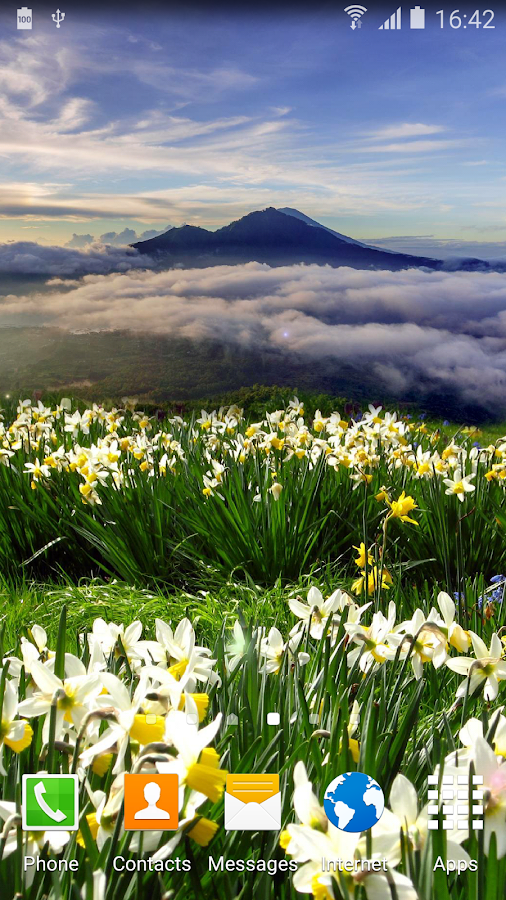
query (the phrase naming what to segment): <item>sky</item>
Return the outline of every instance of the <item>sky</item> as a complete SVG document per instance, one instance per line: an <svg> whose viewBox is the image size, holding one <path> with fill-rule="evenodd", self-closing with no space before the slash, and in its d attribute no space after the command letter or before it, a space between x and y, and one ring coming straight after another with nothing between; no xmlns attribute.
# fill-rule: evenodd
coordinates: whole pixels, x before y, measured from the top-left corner
<svg viewBox="0 0 506 900"><path fill-rule="evenodd" d="M252 15L214 8L212 15L190 7L184 15L143 4L141 12L104 5L81 14L74 5L57 30L46 7L34 8L33 31L15 31L15 9L0 12L0 242L24 241L80 247L103 236L125 232L124 242L188 222L215 229L257 208L291 206L352 237L414 252L447 245L486 258L506 256L506 16L497 10L494 30L440 28L440 17L428 10L426 31L409 31L406 4L402 32L377 30L391 7L370 8L355 31L342 8L314 5L310 14L295 8L288 14L272 6Z"/></svg>

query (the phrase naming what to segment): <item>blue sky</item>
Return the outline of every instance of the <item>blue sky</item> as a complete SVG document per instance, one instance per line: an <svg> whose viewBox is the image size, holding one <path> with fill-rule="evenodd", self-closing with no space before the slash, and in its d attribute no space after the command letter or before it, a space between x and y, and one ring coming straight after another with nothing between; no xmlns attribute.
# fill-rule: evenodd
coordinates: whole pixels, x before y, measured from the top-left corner
<svg viewBox="0 0 506 900"><path fill-rule="evenodd" d="M439 18L431 11L425 32L403 30L399 33L377 31L391 6L365 15L361 30L352 31L343 11L283 14L272 10L253 16L216 12L210 17L196 11L178 17L143 7L144 14L69 11L63 27L56 31L47 12L34 10L33 32L15 32L13 12L0 14L0 241L25 240L64 244L75 234L95 236L131 227L137 234L187 222L213 228L264 206L293 206L346 234L368 240L408 236L414 249L430 238L491 245L506 242L506 16L496 12L496 31L439 29Z"/></svg>

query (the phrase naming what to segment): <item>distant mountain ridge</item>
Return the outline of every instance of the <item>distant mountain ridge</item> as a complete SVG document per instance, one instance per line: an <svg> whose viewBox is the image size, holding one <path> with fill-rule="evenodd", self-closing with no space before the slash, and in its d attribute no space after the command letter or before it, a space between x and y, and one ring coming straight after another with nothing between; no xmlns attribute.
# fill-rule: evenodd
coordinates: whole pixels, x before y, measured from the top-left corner
<svg viewBox="0 0 506 900"><path fill-rule="evenodd" d="M274 266L291 265L299 263L329 265L334 267L347 266L358 269L372 269L399 270L416 267L422 267L435 270L444 267L441 260L384 250L366 245L325 227L296 210L291 208L277 209L269 207L263 210L253 212L213 232L197 226L185 225L148 240L131 244L139 252L157 258L162 264L201 267L228 264L238 264L256 261ZM469 268L474 268L479 261L469 260Z"/></svg>

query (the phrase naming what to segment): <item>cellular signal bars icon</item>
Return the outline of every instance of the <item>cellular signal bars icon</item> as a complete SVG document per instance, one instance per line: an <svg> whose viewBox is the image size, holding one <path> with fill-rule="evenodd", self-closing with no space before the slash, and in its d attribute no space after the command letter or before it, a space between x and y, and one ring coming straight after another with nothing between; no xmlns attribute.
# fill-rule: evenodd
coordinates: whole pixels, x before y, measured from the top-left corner
<svg viewBox="0 0 506 900"><path fill-rule="evenodd" d="M401 6L379 27L379 30L401 30Z"/></svg>
<svg viewBox="0 0 506 900"><path fill-rule="evenodd" d="M352 5L345 8L344 12L348 14L352 20L351 29L354 30L357 28L361 28L361 17L367 12L367 8L363 6L359 5Z"/></svg>
<svg viewBox="0 0 506 900"><path fill-rule="evenodd" d="M429 830L439 830L439 804L442 800L442 829L447 830L465 830L469 827L473 830L483 830L484 824L483 816L484 810L482 803L483 799L483 776L472 775L472 785L473 789L469 799L469 776L466 774L457 776L443 775L441 791L438 790L438 775L428 775L428 804L427 808L428 820L427 826ZM468 805L471 798L471 807ZM457 784L455 791L455 780Z"/></svg>

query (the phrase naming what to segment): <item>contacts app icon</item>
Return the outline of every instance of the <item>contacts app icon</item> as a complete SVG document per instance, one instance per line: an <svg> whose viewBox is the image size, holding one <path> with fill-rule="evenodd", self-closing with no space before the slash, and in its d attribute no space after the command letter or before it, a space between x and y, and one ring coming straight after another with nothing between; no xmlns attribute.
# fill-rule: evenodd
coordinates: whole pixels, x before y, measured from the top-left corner
<svg viewBox="0 0 506 900"><path fill-rule="evenodd" d="M134 774L126 774L124 789L124 822L125 830L176 830L178 826L178 802L179 788L177 775L169 774L156 775Z"/></svg>

